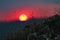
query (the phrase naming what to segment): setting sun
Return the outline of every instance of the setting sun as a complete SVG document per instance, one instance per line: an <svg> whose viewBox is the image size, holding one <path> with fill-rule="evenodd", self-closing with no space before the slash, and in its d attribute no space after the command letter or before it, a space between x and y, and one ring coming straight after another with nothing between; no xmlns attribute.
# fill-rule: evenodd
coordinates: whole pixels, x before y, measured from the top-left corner
<svg viewBox="0 0 60 40"><path fill-rule="evenodd" d="M27 15L23 14L19 16L19 20L22 21L26 21L27 19Z"/></svg>

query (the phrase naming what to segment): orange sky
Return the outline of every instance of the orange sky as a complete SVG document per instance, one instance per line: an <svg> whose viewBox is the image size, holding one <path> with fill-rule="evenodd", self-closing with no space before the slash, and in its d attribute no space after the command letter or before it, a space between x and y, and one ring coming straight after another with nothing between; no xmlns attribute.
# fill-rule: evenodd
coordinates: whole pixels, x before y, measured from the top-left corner
<svg viewBox="0 0 60 40"><path fill-rule="evenodd" d="M46 4L48 5L44 4L40 4L42 5L38 5L27 7L27 6L19 8L13 8L7 11L3 12L1 12L0 17L0 21L10 21L15 20L19 20L19 15L21 15L23 13L27 14L29 18L29 20L32 16L35 18L39 18L46 17L47 15L47 17L51 16L55 14L55 11L57 8L60 8L60 6L55 4ZM32 14L33 11L33 15ZM5 13L5 14L4 15L4 13ZM60 9L59 9L59 10L60 10Z"/></svg>

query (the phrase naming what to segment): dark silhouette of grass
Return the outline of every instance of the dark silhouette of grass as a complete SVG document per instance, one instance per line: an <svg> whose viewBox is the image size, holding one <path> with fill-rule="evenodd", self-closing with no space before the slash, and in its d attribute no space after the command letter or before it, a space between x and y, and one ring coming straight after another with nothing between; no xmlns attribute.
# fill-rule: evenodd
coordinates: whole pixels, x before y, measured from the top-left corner
<svg viewBox="0 0 60 40"><path fill-rule="evenodd" d="M6 36L6 38L5 38L6 40L43 40L43 39L45 40L49 38L49 40L55 40L55 37L57 37L58 34L60 35L60 31L59 31L60 30L60 15L55 15L49 18L43 19L41 22L40 20L36 20L36 21L34 21L35 19L32 21L32 22L30 21L30 23L28 23L26 25L25 24L23 29L16 30L15 32L9 35ZM14 25L16 23L17 24L17 26L20 26L20 25L18 25L18 24L20 24L20 22L13 22ZM34 21L34 22L33 21ZM1 24L2 25L2 24ZM12 24L11 25L12 25ZM16 26L16 25L15 26Z"/></svg>

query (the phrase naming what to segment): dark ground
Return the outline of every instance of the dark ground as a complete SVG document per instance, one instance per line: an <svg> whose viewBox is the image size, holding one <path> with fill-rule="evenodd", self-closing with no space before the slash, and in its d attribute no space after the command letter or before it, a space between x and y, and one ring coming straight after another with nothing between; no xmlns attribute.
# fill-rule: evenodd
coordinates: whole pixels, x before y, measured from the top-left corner
<svg viewBox="0 0 60 40"><path fill-rule="evenodd" d="M59 38L60 38L60 15L55 15L49 18L44 18L44 19L34 19L33 20L31 19L31 20L29 20L28 22L23 23L18 21L10 22L10 23L3 23L3 22L0 22L0 27L2 27L3 29L5 29L5 30L3 30L1 31L1 28L0 28L1 34L0 35L2 34L3 36L1 36L1 40L60 40ZM6 34L4 33L3 35L2 33L7 31L7 33ZM25 26L22 28L22 26ZM10 30L7 30L7 29L10 29ZM6 30L5 28L7 28ZM14 27L12 28L12 27ZM4 31L2 32L2 31ZM5 36L4 35L5 34ZM21 27L20 26L21 26ZM7 28L8 27L8 28ZM13 30L13 31L12 31ZM9 34L8 33L9 33Z"/></svg>

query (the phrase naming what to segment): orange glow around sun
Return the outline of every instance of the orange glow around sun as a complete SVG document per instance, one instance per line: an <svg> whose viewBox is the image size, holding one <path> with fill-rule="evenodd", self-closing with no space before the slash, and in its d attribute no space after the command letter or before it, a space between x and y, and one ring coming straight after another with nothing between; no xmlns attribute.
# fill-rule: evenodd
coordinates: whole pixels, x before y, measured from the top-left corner
<svg viewBox="0 0 60 40"><path fill-rule="evenodd" d="M23 14L19 16L19 20L22 21L26 21L27 19L27 15Z"/></svg>

